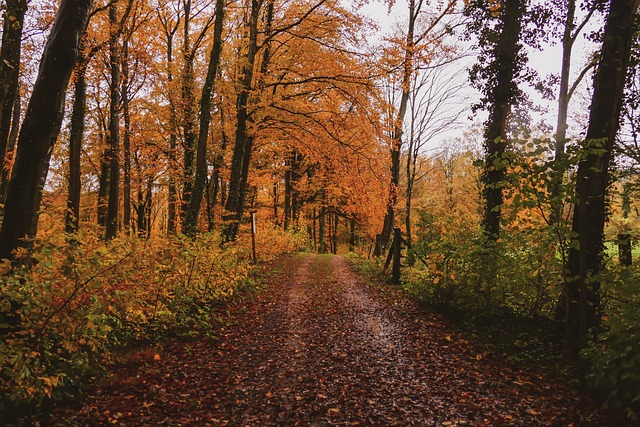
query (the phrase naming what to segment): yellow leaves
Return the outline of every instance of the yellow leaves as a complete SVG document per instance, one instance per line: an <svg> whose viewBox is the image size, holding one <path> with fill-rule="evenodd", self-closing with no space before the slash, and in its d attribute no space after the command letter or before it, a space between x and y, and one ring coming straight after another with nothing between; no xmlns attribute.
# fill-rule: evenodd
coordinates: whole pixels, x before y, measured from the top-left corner
<svg viewBox="0 0 640 427"><path fill-rule="evenodd" d="M0 276L2 276L8 274L11 270L11 262L7 259L4 259L0 260Z"/></svg>
<svg viewBox="0 0 640 427"><path fill-rule="evenodd" d="M54 376L50 377L38 377L38 379L42 381L43 385L42 390L47 397L51 398L53 389L59 385L61 381L61 376ZM34 392L37 390L33 389L31 390Z"/></svg>

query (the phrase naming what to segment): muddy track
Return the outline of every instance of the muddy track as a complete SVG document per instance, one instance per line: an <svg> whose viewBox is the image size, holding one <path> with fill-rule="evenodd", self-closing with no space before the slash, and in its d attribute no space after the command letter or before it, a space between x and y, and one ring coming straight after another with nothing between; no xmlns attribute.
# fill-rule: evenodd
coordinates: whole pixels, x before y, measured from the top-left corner
<svg viewBox="0 0 640 427"><path fill-rule="evenodd" d="M402 299L383 299L354 273L342 257L306 255L289 260L284 273L243 313L237 315L237 325L219 330L220 340L171 344L157 356L136 365L125 365L115 372L112 380L96 389L84 401L58 409L46 424L66 425L73 422L78 425L306 426L355 425L395 426L506 425L529 426L618 426L620 422L609 419L588 400L562 385L485 357L477 347L449 329L441 319Z"/></svg>

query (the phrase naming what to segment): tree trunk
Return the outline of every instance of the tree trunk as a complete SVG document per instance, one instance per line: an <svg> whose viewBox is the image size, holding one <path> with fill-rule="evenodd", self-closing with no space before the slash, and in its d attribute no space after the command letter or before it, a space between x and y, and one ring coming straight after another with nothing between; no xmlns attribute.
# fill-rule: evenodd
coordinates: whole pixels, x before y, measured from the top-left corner
<svg viewBox="0 0 640 427"><path fill-rule="evenodd" d="M109 153L109 149L108 147L103 150L100 159L100 168L99 183L97 199L97 224L103 227L106 227L107 221L107 213L110 175ZM106 143L102 137L104 143Z"/></svg>
<svg viewBox="0 0 640 427"><path fill-rule="evenodd" d="M485 235L489 240L496 241L500 235L501 207L503 203L502 183L505 179L508 162L506 155L508 118L514 98L516 89L514 80L518 67L518 58L521 47L519 43L521 28L521 23L526 7L523 0L514 0L504 3L504 11L500 15L502 28L495 46L493 64L495 75L489 98L489 115L485 131L485 168L483 172L485 207L483 222L483 228Z"/></svg>
<svg viewBox="0 0 640 427"><path fill-rule="evenodd" d="M326 243L325 233L326 215L326 206L324 206L324 200L322 207L321 205L318 221L319 222L318 229L318 251L320 254L324 254L327 252Z"/></svg>
<svg viewBox="0 0 640 427"><path fill-rule="evenodd" d="M577 244L571 246L566 268L567 274L565 282L566 324L566 349L569 355L577 355L578 350L586 346L589 329L597 328L601 320L600 288L599 274L603 266L604 226L606 217L605 200L607 186L609 182L609 168L618 129L626 75L634 31L633 23L637 8L638 0L612 0L605 25L601 59L594 80L594 88L587 133L582 146L586 156L578 164L577 179L577 191L578 201L574 210L572 229L578 237Z"/></svg>
<svg viewBox="0 0 640 427"><path fill-rule="evenodd" d="M292 181L293 169L293 159L294 153L291 153L285 161L284 186L285 184L284 209L284 222L283 226L284 230L288 230L290 227L292 216L292 191L293 185Z"/></svg>
<svg viewBox="0 0 640 427"><path fill-rule="evenodd" d="M231 167L231 175L229 185L229 191L225 208L227 213L223 217L225 223L223 236L225 241L232 241L236 238L244 210L248 172L253 143L253 138L248 131L249 116L248 111L248 103L253 83L254 66L258 48L257 43L259 15L262 4L262 0L251 0L251 8L249 20L249 41L246 56L243 60L242 76L240 92L237 99L236 120L237 118L235 143Z"/></svg>
<svg viewBox="0 0 640 427"><path fill-rule="evenodd" d="M353 217L350 221L350 228L349 249L350 253L355 251L356 241L356 222L354 218Z"/></svg>
<svg viewBox="0 0 640 427"><path fill-rule="evenodd" d="M152 201L153 195L152 191L153 177L149 176L147 179L147 183L146 188L144 206L144 219L146 227L145 230L147 239L151 236L152 218Z"/></svg>
<svg viewBox="0 0 640 427"><path fill-rule="evenodd" d="M18 84L24 16L27 9L27 0L6 0L6 5L4 11L2 37L2 46L0 50L0 164L4 164L4 159L7 153L7 149L12 119L12 112L15 105L15 100L18 95ZM0 193L0 203L2 196Z"/></svg>
<svg viewBox="0 0 640 427"><path fill-rule="evenodd" d="M81 37L85 29L92 4L92 0L62 0L45 47L40 65L39 71L18 140L17 155L9 186L4 208L4 218L0 232L0 259L16 259L16 251L19 247L30 248L37 229L38 215L51 152L57 138L64 113L64 103L67 86L78 54Z"/></svg>
<svg viewBox="0 0 640 427"><path fill-rule="evenodd" d="M332 252L333 254L337 254L338 244L338 233L339 219L338 215L334 213L333 218L332 242Z"/></svg>
<svg viewBox="0 0 640 427"><path fill-rule="evenodd" d="M563 202L561 198L561 189L567 167L565 163L565 150L566 142L568 107L573 91L592 64L588 65L573 84L570 90L569 83L573 47L576 39L583 28L590 19L595 10L595 6L590 6L590 10L576 30L575 15L575 0L566 0L566 13L562 43L562 60L558 101L558 113L555 137L555 151L550 193L551 203L551 210L549 223L554 226L562 217Z"/></svg>
<svg viewBox="0 0 640 427"><path fill-rule="evenodd" d="M125 232L128 234L132 225L131 220L131 122L130 111L129 88L129 72L128 49L128 41L125 41L123 46L122 73L122 103L124 127L123 145L123 220Z"/></svg>
<svg viewBox="0 0 640 427"><path fill-rule="evenodd" d="M184 21L183 48L184 69L182 76L182 104L181 104L183 116L182 124L184 135L183 147L184 151L183 164L183 173L182 200L180 214L182 219L183 231L185 231L187 213L190 205L194 182L194 172L195 148L197 137L195 133L196 124L195 121L195 104L196 102L194 94L194 71L195 49L192 50L190 38L191 0L184 0Z"/></svg>
<svg viewBox="0 0 640 427"><path fill-rule="evenodd" d="M15 96L15 104L12 113L12 120L6 152L2 168L0 182L0 200L5 200L7 194L7 190L14 157L15 157L15 148L17 141L19 132L21 109L21 97L19 93Z"/></svg>
<svg viewBox="0 0 640 427"><path fill-rule="evenodd" d="M419 6L417 10L415 0L409 0L409 8L408 27L404 50L404 56L402 82L402 92L399 109L394 121L394 127L392 132L391 149L391 177L387 207L387 211L384 220L383 227L374 252L374 256L381 256L390 239L394 226L394 219L400 180L400 155L402 146L403 128L411 87L411 81L414 71L413 63L414 51L414 38L415 24L418 17Z"/></svg>
<svg viewBox="0 0 640 427"><path fill-rule="evenodd" d="M118 24L117 13L117 6L114 4L109 7L109 17L111 33L109 54L111 79L110 86L109 132L109 152L108 156L109 166L109 191L106 224L106 231L105 238L109 240L116 237L118 228L119 186L120 168L119 151L120 103L120 64L121 56L119 46L119 40L117 28Z"/></svg>
<svg viewBox="0 0 640 427"><path fill-rule="evenodd" d="M211 118L211 104L222 48L222 34L224 18L224 12L225 0L216 0L213 46L211 50L207 73L202 92L202 96L200 102L199 133L197 143L197 152L195 178L188 213L187 211L185 222L185 232L187 235L194 236L196 231L197 221L205 188L207 176L207 143Z"/></svg>
<svg viewBox="0 0 640 427"><path fill-rule="evenodd" d="M67 209L66 213L65 230L68 233L74 233L78 231L79 227L80 202L81 194L81 175L80 164L83 135L85 126L86 100L86 63L79 63L76 68L74 88L74 100L71 118L71 126L69 140L69 165L68 188Z"/></svg>
<svg viewBox="0 0 640 427"><path fill-rule="evenodd" d="M220 194L220 206L224 206L225 202L224 193L220 191L225 189L222 184L221 171L223 167L224 155L228 145L228 140L226 132L224 131L225 125L225 119L224 110L220 109L221 144L214 157L212 166L213 168L209 183L208 218L208 231L213 231L214 227L214 210L218 197L219 192Z"/></svg>
<svg viewBox="0 0 640 427"><path fill-rule="evenodd" d="M177 121L174 103L171 103L169 122L170 122L169 149L168 194L167 235L175 235L177 231L177 191L174 172L173 172L177 165L176 153L177 145ZM170 88L173 81L172 65L173 61L173 40L174 30L166 28L167 44L167 78Z"/></svg>

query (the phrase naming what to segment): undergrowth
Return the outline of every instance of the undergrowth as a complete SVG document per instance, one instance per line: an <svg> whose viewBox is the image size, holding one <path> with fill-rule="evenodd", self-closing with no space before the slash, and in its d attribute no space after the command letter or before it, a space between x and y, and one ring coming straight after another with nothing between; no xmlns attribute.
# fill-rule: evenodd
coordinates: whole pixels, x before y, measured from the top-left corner
<svg viewBox="0 0 640 427"><path fill-rule="evenodd" d="M0 412L5 420L36 411L52 402L78 392L81 388L103 373L115 360L122 350L160 342L171 337L189 338L201 335L207 336L212 324L222 315L228 302L240 295L246 295L260 284L264 272L252 265L248 238L221 248L219 238L212 234L204 234L196 239L155 237L148 239L122 237L106 242L91 233L82 233L59 240L43 242L32 254L31 267L22 267L0 277ZM280 254L296 250L304 243L299 236L283 232L274 227L262 227L258 239L260 261L272 260Z"/></svg>

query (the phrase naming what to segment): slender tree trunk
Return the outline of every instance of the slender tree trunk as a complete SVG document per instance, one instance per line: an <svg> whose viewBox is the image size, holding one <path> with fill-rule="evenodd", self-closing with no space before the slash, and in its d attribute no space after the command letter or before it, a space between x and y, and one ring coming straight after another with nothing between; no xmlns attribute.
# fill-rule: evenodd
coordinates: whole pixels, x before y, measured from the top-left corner
<svg viewBox="0 0 640 427"><path fill-rule="evenodd" d="M273 221L276 226L280 225L279 224L279 220L278 215L279 215L278 208L280 195L279 192L279 182L275 181L272 186L273 211Z"/></svg>
<svg viewBox="0 0 640 427"><path fill-rule="evenodd" d="M219 192L220 194L220 205L224 206L225 203L224 188L222 184L221 172L223 167L224 155L228 145L228 140L226 132L224 131L225 125L225 119L224 110L220 109L221 144L219 150L217 150L213 160L213 170L209 181L210 185L209 195L208 218L209 222L208 227L208 231L213 231L215 214L214 210L218 197Z"/></svg>
<svg viewBox="0 0 640 427"><path fill-rule="evenodd" d="M235 240L244 210L248 172L253 143L253 137L249 135L248 128L249 115L248 110L248 103L253 83L254 67L258 48L257 43L259 15L262 4L262 0L251 0L251 8L249 20L249 41L246 55L242 62L243 66L241 74L241 87L237 99L236 120L236 135L231 167L231 175L229 185L229 192L226 205L227 214L223 216L225 222L224 237L226 241Z"/></svg>
<svg viewBox="0 0 640 427"><path fill-rule="evenodd" d="M321 205L318 221L318 251L320 254L324 254L327 252L326 243L325 233L326 219L326 206L324 206L324 200L322 207Z"/></svg>
<svg viewBox="0 0 640 427"><path fill-rule="evenodd" d="M120 171L119 150L120 104L120 74L121 70L120 66L121 54L119 47L117 8L115 4L109 7L109 18L111 31L109 55L111 80L110 85L109 136L109 191L106 224L106 232L105 236L107 240L115 238L118 230L119 186Z"/></svg>
<svg viewBox="0 0 640 427"><path fill-rule="evenodd" d="M383 250L389 242L394 226L394 220L400 181L400 156L402 145L403 129L411 87L411 81L414 71L413 61L414 53L414 38L415 24L418 17L419 7L417 10L415 0L409 0L409 17L407 34L405 42L402 82L402 93L399 108L394 121L391 143L391 177L387 207L387 211L384 219L383 228L375 248L374 255L378 256L382 255Z"/></svg>
<svg viewBox="0 0 640 427"><path fill-rule="evenodd" d="M11 132L10 130L6 153L1 173L0 184L0 200L5 200L6 197L10 174L15 156L15 148L19 133L21 109L21 97L19 93L15 96L15 104L13 108L12 115Z"/></svg>
<svg viewBox="0 0 640 427"><path fill-rule="evenodd" d="M146 186L144 206L144 213L145 231L147 239L151 236L152 218L152 206L153 194L152 189L153 181L153 177L149 176L147 179Z"/></svg>
<svg viewBox="0 0 640 427"><path fill-rule="evenodd" d="M495 81L490 96L489 115L485 131L485 169L483 173L485 208L483 220L483 227L485 235L489 240L496 241L500 235L501 208L503 201L503 195L501 183L505 180L508 161L506 157L508 118L514 98L515 85L514 80L518 67L518 57L521 47L519 43L522 18L525 12L525 5L523 0L513 0L504 4L504 12L500 13L502 27L494 52Z"/></svg>
<svg viewBox="0 0 640 427"><path fill-rule="evenodd" d="M292 191L293 159L294 154L293 153L286 159L285 163L284 184L285 185L284 208L284 221L283 226L284 230L288 230L290 227L292 216Z"/></svg>
<svg viewBox="0 0 640 427"><path fill-rule="evenodd" d="M213 42L209 60L208 69L202 92L200 103L199 132L197 143L197 152L195 178L188 213L187 211L185 222L185 233L191 236L195 235L198 217L205 188L207 176L207 143L211 118L211 100L215 87L215 80L218 73L218 69L222 50L222 34L224 18L224 12L225 0L216 0Z"/></svg>
<svg viewBox="0 0 640 427"><path fill-rule="evenodd" d="M135 207L136 220L137 232L139 237L143 237L146 235L145 216L145 198L143 184L143 174L137 154L134 151L133 161L134 159L134 165L136 172L136 180L137 193Z"/></svg>
<svg viewBox="0 0 640 427"><path fill-rule="evenodd" d="M109 149L107 146L102 152L100 160L100 171L98 192L97 199L97 219L98 225L106 228L107 220L107 213L110 176ZM105 144L104 138L101 138Z"/></svg>
<svg viewBox="0 0 640 427"><path fill-rule="evenodd" d="M578 244L572 245L566 267L565 296L567 307L566 336L566 349L569 355L577 355L578 350L587 346L588 331L599 326L601 318L600 287L599 274L603 266L604 226L606 216L605 199L609 176L609 169L618 128L626 76L634 30L633 23L637 12L638 0L611 0L605 25L601 58L594 81L594 89L586 138L582 145L585 155L578 165L577 178L577 191L578 201L574 210L572 229L578 237Z"/></svg>
<svg viewBox="0 0 640 427"><path fill-rule="evenodd" d="M122 103L124 127L123 144L123 220L125 232L128 234L132 225L131 216L131 122L130 111L129 88L129 72L128 49L128 40L123 43L122 76Z"/></svg>
<svg viewBox="0 0 640 427"><path fill-rule="evenodd" d="M80 41L88 20L89 12L92 4L92 0L62 0L44 50L38 74L28 106L18 141L16 161L12 174L4 207L4 218L0 232L0 259L16 259L16 250L20 247L30 248L37 229L38 215L51 152L58 135L64 113L64 103L68 82L78 55Z"/></svg>
<svg viewBox="0 0 640 427"><path fill-rule="evenodd" d="M186 227L186 219L190 204L193 190L195 169L194 171L195 152L197 137L195 133L196 126L195 119L196 112L195 107L196 100L194 94L194 71L195 49L192 49L190 37L191 7L191 0L184 0L184 11L185 15L184 19L183 50L184 68L182 76L182 106L183 117L182 124L184 136L183 150L184 148L183 169L182 200L180 213L184 232Z"/></svg>
<svg viewBox="0 0 640 427"><path fill-rule="evenodd" d="M24 16L27 9L27 0L6 0L6 6L4 10L2 37L2 46L0 50L0 164L4 164L4 159L7 153L7 148L11 126L12 118L12 112L15 105L15 100L18 95L18 84ZM2 194L0 194L0 203L2 200Z"/></svg>
<svg viewBox="0 0 640 427"><path fill-rule="evenodd" d="M350 236L349 243L349 249L350 253L355 251L356 243L356 221L353 217L351 220L350 218L350 227L349 231Z"/></svg>
<svg viewBox="0 0 640 427"><path fill-rule="evenodd" d="M591 68L591 64L586 67L570 89L569 81L571 70L571 61L574 43L585 24L589 21L595 9L594 5L576 30L575 16L576 0L566 0L566 13L562 43L562 59L558 100L558 114L556 127L555 140L554 171L552 175L550 195L551 199L551 211L549 223L554 226L562 217L563 202L560 198L561 190L567 166L565 162L565 148L567 140L567 124L568 108L573 90L585 74L586 70Z"/></svg>
<svg viewBox="0 0 640 427"><path fill-rule="evenodd" d="M333 254L337 254L338 246L338 233L339 219L338 215L334 213L333 218L332 242L332 252Z"/></svg>
<svg viewBox="0 0 640 427"><path fill-rule="evenodd" d="M177 231L177 190L175 180L174 170L177 165L176 151L177 147L177 119L173 102L171 104L169 121L170 123L169 148L168 201L167 224L167 235L175 235ZM166 28L167 55L166 59L167 63L167 79L170 87L172 86L173 78L172 68L173 62L173 38L175 29Z"/></svg>
<svg viewBox="0 0 640 427"><path fill-rule="evenodd" d="M71 118L71 126L69 140L69 167L67 208L65 222L65 231L68 233L74 233L78 231L79 227L80 203L81 193L81 153L83 136L85 127L86 101L86 69L87 63L83 61L76 66L74 89L74 100Z"/></svg>

